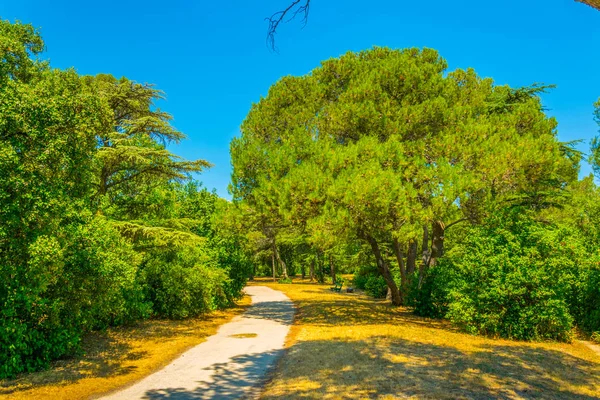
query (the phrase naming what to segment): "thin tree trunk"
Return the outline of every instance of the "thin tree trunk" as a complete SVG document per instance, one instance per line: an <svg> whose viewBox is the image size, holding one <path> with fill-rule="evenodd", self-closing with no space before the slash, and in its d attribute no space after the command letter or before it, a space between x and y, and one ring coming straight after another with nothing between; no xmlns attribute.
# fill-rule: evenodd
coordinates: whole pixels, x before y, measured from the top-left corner
<svg viewBox="0 0 600 400"><path fill-rule="evenodd" d="M310 282L314 282L315 278L315 260L314 257L311 261L309 269Z"/></svg>
<svg viewBox="0 0 600 400"><path fill-rule="evenodd" d="M406 266L404 262L404 255L401 248L400 244L397 239L393 239L392 247L393 247L394 254L397 260L400 271L401 282L400 289L400 298L401 304L404 304L405 297L407 293L408 287L408 283L407 270Z"/></svg>
<svg viewBox="0 0 600 400"><path fill-rule="evenodd" d="M322 255L320 251L317 251L317 257L318 267L320 272L318 277L319 283L324 283L325 279L325 271L324 267L325 263L323 257L324 259L324 255L323 253Z"/></svg>
<svg viewBox="0 0 600 400"><path fill-rule="evenodd" d="M394 280L392 275L388 264L382 255L378 244L376 240L372 237L368 235L365 235L365 239L369 242L377 263L378 270L385 280L391 294L391 298L392 304L398 306L402 304L400 292Z"/></svg>
<svg viewBox="0 0 600 400"><path fill-rule="evenodd" d="M332 256L333 255L329 254L329 258L330 272L332 280L332 284L334 285L336 284L335 267L334 263L333 262Z"/></svg>
<svg viewBox="0 0 600 400"><path fill-rule="evenodd" d="M432 236L431 255L429 261L428 267L436 265L438 259L442 257L444 252L444 241L445 227L442 221L437 221L433 223L432 230Z"/></svg>
<svg viewBox="0 0 600 400"><path fill-rule="evenodd" d="M425 225L423 228L422 252L422 261L419 267L419 277L418 288L420 289L425 278L426 269L429 263L430 256L429 247L429 236L428 227Z"/></svg>
<svg viewBox="0 0 600 400"><path fill-rule="evenodd" d="M273 280L276 281L276 272L275 257L275 253L276 249L274 244L273 243L272 250L272 270Z"/></svg>
<svg viewBox="0 0 600 400"><path fill-rule="evenodd" d="M274 244L274 250L276 258L282 268L282 271L283 279L288 279L287 266L283 259L282 259L278 250L276 244Z"/></svg>
<svg viewBox="0 0 600 400"><path fill-rule="evenodd" d="M407 261L406 265L407 275L409 276L413 274L415 272L416 268L416 263L418 247L417 241L413 240L409 245L407 257Z"/></svg>

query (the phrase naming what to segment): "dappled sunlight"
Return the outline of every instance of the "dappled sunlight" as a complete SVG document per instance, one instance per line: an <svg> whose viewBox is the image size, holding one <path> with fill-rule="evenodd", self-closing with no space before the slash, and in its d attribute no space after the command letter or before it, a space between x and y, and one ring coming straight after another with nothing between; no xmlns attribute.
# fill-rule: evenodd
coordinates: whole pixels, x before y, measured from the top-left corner
<svg viewBox="0 0 600 400"><path fill-rule="evenodd" d="M21 399L63 399L86 398L92 395L105 393L139 379L162 367L187 349L202 342L209 336L215 333L219 326L247 309L251 299L246 295L238 307L182 321L162 320L143 321L131 327L112 328L105 332L95 332L85 336L82 346L84 355L54 362L50 370L22 375L12 380L0 380L0 398Z"/></svg>
<svg viewBox="0 0 600 400"><path fill-rule="evenodd" d="M170 388L151 390L147 391L143 398L151 400L168 399L199 399L203 398L220 399L236 399L244 397L248 394L250 388L263 380L265 369L265 365L269 365L272 361L280 356L283 350L272 351L252 354L241 355L233 357L226 362L213 364L207 369L212 372L211 379L209 382L201 381L196 382L196 386L192 389L186 388Z"/></svg>
<svg viewBox="0 0 600 400"><path fill-rule="evenodd" d="M600 357L581 343L534 343L492 339L464 334L449 326L447 322L418 317L411 314L408 309L390 307L386 302L374 300L360 294L352 295L333 293L325 286L297 284L269 284L274 288L284 291L298 306L298 313L288 351L262 396L266 399L301 398L327 399L346 398L429 398L444 399L467 398L497 398L508 399L529 398L594 399L600 397Z"/></svg>

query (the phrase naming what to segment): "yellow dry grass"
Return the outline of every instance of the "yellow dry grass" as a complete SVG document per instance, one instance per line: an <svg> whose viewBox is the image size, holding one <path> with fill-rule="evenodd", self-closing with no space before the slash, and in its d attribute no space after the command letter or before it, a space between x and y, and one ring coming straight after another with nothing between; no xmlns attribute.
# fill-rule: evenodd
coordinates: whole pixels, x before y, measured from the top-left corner
<svg viewBox="0 0 600 400"><path fill-rule="evenodd" d="M0 380L0 399L9 399L13 400L30 399L67 400L92 398L118 389L144 377L167 364L186 350L204 341L216 332L218 327L245 310L250 303L250 298L246 295L235 308L216 312L197 318L182 321L154 320L145 321L134 327L115 328L102 333L94 333L86 336L83 342L84 356L55 362L50 370L23 375L14 380Z"/></svg>
<svg viewBox="0 0 600 400"><path fill-rule="evenodd" d="M285 292L299 309L290 335L286 354L280 361L262 395L263 399L305 398L310 399L382 399L405 398L432 399L470 399L493 398L511 399L530 398L557 399L600 399L600 356L582 343L536 343L499 340L468 335L455 330L447 322L422 318L413 315L406 309L390 307L385 301L374 300L360 294L332 293L327 286L296 282L290 285L262 281L257 282Z"/></svg>

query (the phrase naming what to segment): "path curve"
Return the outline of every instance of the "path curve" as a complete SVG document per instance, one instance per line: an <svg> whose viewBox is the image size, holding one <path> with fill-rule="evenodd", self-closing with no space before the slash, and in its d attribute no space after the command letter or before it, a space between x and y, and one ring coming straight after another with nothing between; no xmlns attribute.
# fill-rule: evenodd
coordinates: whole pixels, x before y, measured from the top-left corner
<svg viewBox="0 0 600 400"><path fill-rule="evenodd" d="M264 286L250 286L245 288L245 292L251 296L252 304L246 312L220 327L217 333L202 343L189 350L164 368L125 389L101 398L106 400L161 399L237 399L254 395L258 393L269 369L283 352L284 342L293 320L294 308L289 298L280 292Z"/></svg>

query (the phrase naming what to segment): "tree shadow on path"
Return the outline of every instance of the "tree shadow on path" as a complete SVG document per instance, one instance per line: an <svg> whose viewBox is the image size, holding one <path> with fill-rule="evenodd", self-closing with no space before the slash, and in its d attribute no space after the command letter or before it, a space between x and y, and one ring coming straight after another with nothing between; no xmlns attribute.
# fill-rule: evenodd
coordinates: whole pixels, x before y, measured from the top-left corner
<svg viewBox="0 0 600 400"><path fill-rule="evenodd" d="M244 398L257 392L265 382L265 377L269 369L282 354L284 350L278 350L267 352L236 356L225 363L217 363L206 369L213 371L212 382L199 381L194 389L178 388L171 388L147 391L143 399L154 400L174 399L178 400L199 399L237 399Z"/></svg>

